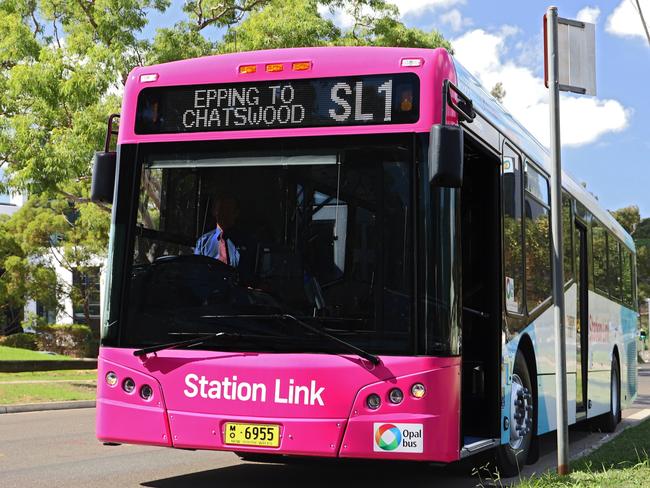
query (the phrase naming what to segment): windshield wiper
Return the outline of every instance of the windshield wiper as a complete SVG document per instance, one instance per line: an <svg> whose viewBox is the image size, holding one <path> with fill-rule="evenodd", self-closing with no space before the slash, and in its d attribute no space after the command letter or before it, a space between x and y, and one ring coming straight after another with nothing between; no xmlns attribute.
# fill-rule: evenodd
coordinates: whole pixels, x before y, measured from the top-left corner
<svg viewBox="0 0 650 488"><path fill-rule="evenodd" d="M235 334L223 332L218 332L216 333L203 333L191 339L152 346L140 349L133 352L134 356L139 357L166 349L170 349L185 346L198 345L211 339L215 339L227 337L237 337L239 334Z"/></svg>
<svg viewBox="0 0 650 488"><path fill-rule="evenodd" d="M184 332L171 332L167 335L175 335L180 336L187 335L194 336L194 338L186 340L156 345L144 348L134 351L135 356L142 356L165 349L170 349L178 347L197 345L212 339L220 338L235 339L245 341L249 340L262 341L267 341L270 339L275 341L284 339L285 337L266 334L245 334L225 332L210 333L196 332Z"/></svg>
<svg viewBox="0 0 650 488"><path fill-rule="evenodd" d="M281 320L290 320L301 327L312 332L317 335L337 344L346 350L355 354L369 361L375 365L380 364L380 359L376 356L346 341L336 337L318 328L313 326L294 316L289 314L254 315L255 314L243 315L204 315L200 318L213 319L244 319Z"/></svg>

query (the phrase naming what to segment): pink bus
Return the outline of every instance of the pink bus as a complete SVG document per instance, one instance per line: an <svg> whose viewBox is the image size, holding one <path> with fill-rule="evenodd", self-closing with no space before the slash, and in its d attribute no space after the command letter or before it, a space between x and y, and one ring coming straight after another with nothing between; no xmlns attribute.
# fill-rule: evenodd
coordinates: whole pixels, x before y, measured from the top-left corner
<svg viewBox="0 0 650 488"><path fill-rule="evenodd" d="M555 429L547 152L444 50L354 47L274 50L215 56L135 69L127 78L115 152L110 152L111 117L105 151L96 155L92 197L113 204L98 383L97 438L103 442L233 451L245 458L268 459L301 456L449 462L492 448L504 475L516 472L517 466L535 459L537 436ZM621 410L636 394L634 246L625 231L577 184L565 178L565 208L569 394L572 423L594 417L604 428L615 429Z"/></svg>

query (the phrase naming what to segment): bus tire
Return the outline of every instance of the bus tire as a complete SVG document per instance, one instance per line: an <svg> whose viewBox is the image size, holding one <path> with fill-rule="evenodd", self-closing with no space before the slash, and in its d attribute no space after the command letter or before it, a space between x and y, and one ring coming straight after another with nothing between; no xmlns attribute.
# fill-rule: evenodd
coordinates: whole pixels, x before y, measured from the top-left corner
<svg viewBox="0 0 650 488"><path fill-rule="evenodd" d="M534 423L536 413L534 409L535 404L533 383L525 357L522 352L518 350L515 360L511 383L509 431L510 435L510 442L498 447L496 453L496 458L499 474L503 477L510 477L518 475L526 463L534 436Z"/></svg>
<svg viewBox="0 0 650 488"><path fill-rule="evenodd" d="M612 360L610 383L610 407L609 412L603 415L598 419L597 426L601 431L609 433L614 432L618 424L621 420L620 380L620 371L617 359L615 355Z"/></svg>

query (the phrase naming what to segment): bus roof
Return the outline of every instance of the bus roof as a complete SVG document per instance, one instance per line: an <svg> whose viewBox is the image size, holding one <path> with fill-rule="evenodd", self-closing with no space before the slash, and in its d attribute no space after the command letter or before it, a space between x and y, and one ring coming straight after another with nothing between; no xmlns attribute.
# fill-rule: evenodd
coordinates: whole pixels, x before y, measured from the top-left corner
<svg viewBox="0 0 650 488"><path fill-rule="evenodd" d="M256 51L210 56L136 68L129 75L125 86L118 143L168 142L180 141L282 137L409 132L428 132L432 124L438 123L442 112L440 90L444 78L457 82L452 58L445 49L392 48L386 47L319 47L315 48L296 48ZM295 127L165 134L137 134L134 130L136 109L140 92L147 88L171 86L251 83L308 79L396 74L413 73L418 75L420 87L419 92L421 110L417 122L387 125L343 125L327 127ZM292 63L309 62L309 68L305 70L295 70ZM266 65L282 64L282 71L267 72ZM242 73L240 67L255 65L255 72ZM414 65L403 63L404 59L420 59L421 63ZM456 114L451 110L447 119L451 122L456 122Z"/></svg>
<svg viewBox="0 0 650 488"><path fill-rule="evenodd" d="M550 175L551 165L549 149L542 144L492 96L488 93L475 76L454 59L459 87L473 102L475 108L485 115L491 124L502 134L517 146L533 161L542 167ZM596 198L563 170L563 188L582 204L632 250L636 249L633 239L610 213L602 207Z"/></svg>

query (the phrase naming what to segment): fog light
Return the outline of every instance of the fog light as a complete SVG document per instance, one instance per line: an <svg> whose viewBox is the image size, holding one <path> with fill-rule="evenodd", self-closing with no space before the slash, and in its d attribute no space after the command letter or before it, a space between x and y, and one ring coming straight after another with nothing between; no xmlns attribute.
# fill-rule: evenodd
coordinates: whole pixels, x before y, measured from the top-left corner
<svg viewBox="0 0 650 488"><path fill-rule="evenodd" d="M153 389L148 385L146 384L141 387L140 391L140 395L142 399L147 401L151 399L153 395Z"/></svg>
<svg viewBox="0 0 650 488"><path fill-rule="evenodd" d="M424 397L426 392L425 386L421 383L414 383L411 388L411 392L412 396L419 399L420 398Z"/></svg>
<svg viewBox="0 0 650 488"><path fill-rule="evenodd" d="M107 373L105 378L106 382L109 386L114 387L118 382L118 376L113 371Z"/></svg>
<svg viewBox="0 0 650 488"><path fill-rule="evenodd" d="M398 388L394 388L390 390L389 395L389 401L394 404L398 404L402 402L403 398L403 393L401 389Z"/></svg>
<svg viewBox="0 0 650 488"><path fill-rule="evenodd" d="M131 378L127 378L123 381L122 386L123 390L127 393L132 393L134 390L136 385L135 384L134 380Z"/></svg>
<svg viewBox="0 0 650 488"><path fill-rule="evenodd" d="M366 401L367 407L373 410L374 410L378 409L381 403L381 400L378 394L371 394L367 397Z"/></svg>

